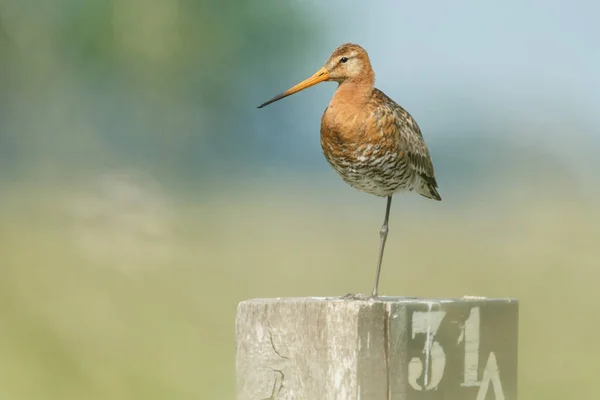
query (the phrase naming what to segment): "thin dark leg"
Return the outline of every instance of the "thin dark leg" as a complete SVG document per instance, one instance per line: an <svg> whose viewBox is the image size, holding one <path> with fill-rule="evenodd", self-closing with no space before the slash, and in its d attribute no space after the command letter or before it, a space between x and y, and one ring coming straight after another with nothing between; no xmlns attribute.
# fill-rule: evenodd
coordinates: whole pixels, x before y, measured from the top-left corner
<svg viewBox="0 0 600 400"><path fill-rule="evenodd" d="M383 255L386 241L388 233L388 226L390 211L391 206L392 196L388 196L385 216L384 222L381 228L380 233L380 244L378 260L376 274L375 282L372 294L373 298L378 296L378 288L381 270L382 264Z"/></svg>

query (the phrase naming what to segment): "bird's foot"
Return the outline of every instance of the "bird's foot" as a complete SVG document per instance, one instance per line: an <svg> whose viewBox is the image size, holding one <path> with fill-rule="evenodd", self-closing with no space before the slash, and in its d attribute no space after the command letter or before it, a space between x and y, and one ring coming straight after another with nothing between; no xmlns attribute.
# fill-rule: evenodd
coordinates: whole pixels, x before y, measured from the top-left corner
<svg viewBox="0 0 600 400"><path fill-rule="evenodd" d="M342 299L349 300L369 300L374 298L373 296L357 293L356 294L350 293L347 294L341 297Z"/></svg>

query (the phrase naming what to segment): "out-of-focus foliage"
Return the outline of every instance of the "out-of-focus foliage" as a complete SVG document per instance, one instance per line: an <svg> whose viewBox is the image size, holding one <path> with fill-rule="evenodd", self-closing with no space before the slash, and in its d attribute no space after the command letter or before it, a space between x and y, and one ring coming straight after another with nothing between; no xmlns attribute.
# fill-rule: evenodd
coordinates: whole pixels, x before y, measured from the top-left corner
<svg viewBox="0 0 600 400"><path fill-rule="evenodd" d="M269 145L267 140L248 129L256 100L248 98L266 65L277 59L282 71L291 64L285 56L302 50L307 25L302 20L306 13L300 5L268 1L229 1L131 0L97 1L62 0L44 2L36 6L27 2L3 2L0 13L7 34L1 38L0 59L14 70L3 83L13 95L4 97L2 129L0 133L3 168L39 168L64 173L74 164L90 167L116 163L141 165L156 173L193 175L197 180L214 177L214 170L235 170L257 156L254 149Z"/></svg>

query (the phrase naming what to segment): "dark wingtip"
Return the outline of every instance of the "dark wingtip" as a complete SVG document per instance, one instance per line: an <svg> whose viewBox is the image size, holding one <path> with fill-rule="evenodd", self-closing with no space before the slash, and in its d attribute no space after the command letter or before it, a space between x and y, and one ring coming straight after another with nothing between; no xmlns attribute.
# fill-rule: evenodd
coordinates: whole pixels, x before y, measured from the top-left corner
<svg viewBox="0 0 600 400"><path fill-rule="evenodd" d="M442 199L437 189L437 183L434 176L428 176L424 174L419 174L422 180L422 182L417 192L424 197L437 201L441 201Z"/></svg>
<svg viewBox="0 0 600 400"><path fill-rule="evenodd" d="M441 201L442 199L439 193L435 187L430 186L429 188L433 197L431 198L437 201Z"/></svg>

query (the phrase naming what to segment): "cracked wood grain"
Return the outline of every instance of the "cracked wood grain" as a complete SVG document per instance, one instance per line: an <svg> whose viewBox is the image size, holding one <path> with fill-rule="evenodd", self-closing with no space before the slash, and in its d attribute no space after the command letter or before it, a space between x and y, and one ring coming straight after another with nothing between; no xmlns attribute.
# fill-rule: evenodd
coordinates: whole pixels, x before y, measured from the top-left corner
<svg viewBox="0 0 600 400"><path fill-rule="evenodd" d="M444 300L432 300L401 298L379 298L375 300L356 296L347 296L343 298L296 298L247 300L239 304L236 322L236 383L238 400L430 400L478 399L516 400L517 303L513 300L476 298ZM484 353L466 356L462 353L475 348ZM479 359L492 360L488 365L471 365ZM483 334L479 344L475 345L473 334ZM465 329L471 320L483 324ZM501 397L494 398L494 393L501 393Z"/></svg>

